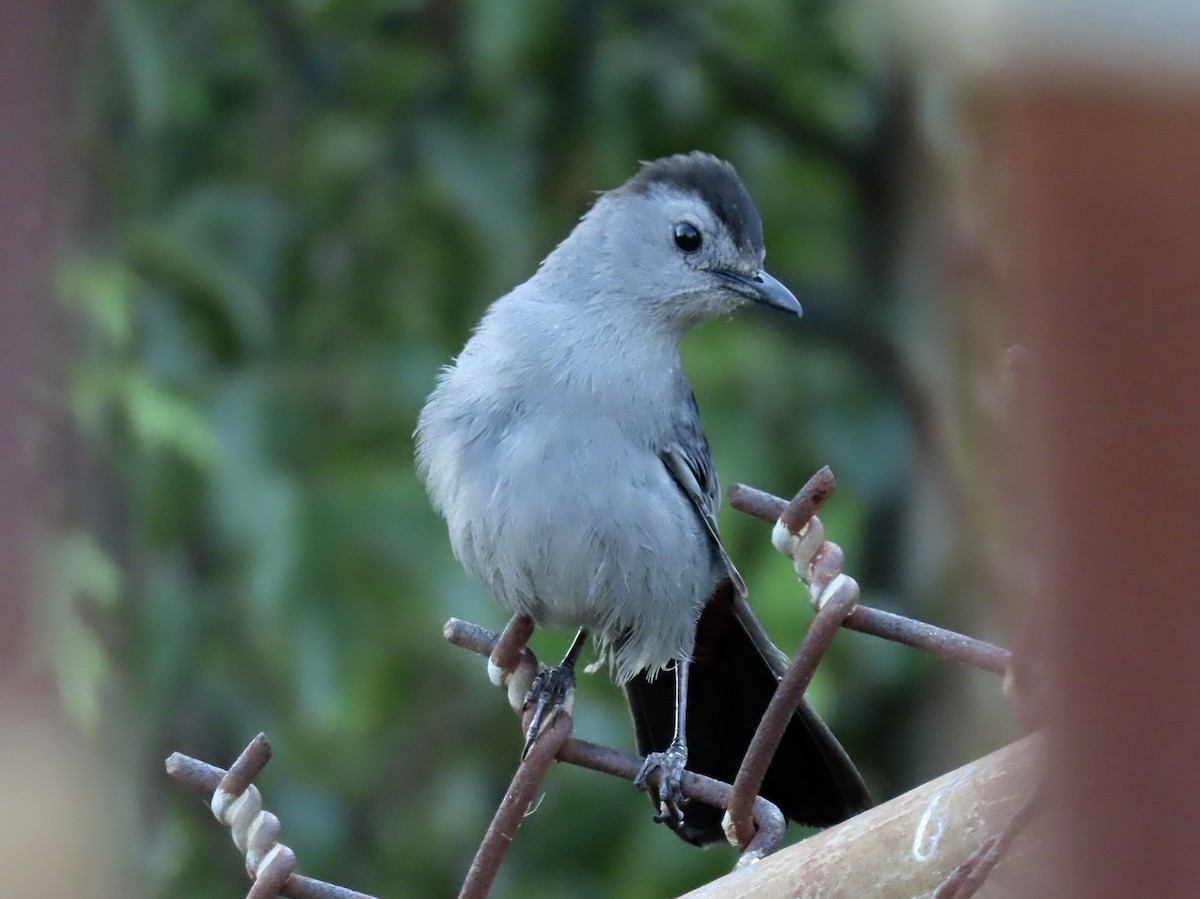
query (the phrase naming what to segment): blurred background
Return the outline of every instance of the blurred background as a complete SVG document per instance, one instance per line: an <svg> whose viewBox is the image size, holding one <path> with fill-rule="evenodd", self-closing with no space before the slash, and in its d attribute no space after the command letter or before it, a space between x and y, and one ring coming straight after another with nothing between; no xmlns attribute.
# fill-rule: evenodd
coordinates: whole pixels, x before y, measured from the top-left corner
<svg viewBox="0 0 1200 899"><path fill-rule="evenodd" d="M422 401L489 302L529 275L593 200L658 155L703 148L735 163L763 215L770 269L802 299L802 321L751 311L692 333L683 349L720 475L789 497L822 464L832 465L840 487L821 515L869 603L1006 643L1010 624L997 609L996 482L976 447L1004 421L1009 393L978 242L992 210L964 203L976 156L952 83L916 69L895 46L873 4L771 0L618 3L454 0L68 0L7 6L8 199L25 226L4 252L31 290L12 307L6 395L22 429L6 437L6 484L42 526L15 531L5 550L37 587L6 595L7 719L49 747L30 782L80 780L61 797L102 882L123 896L239 897L248 886L236 852L196 795L163 775L162 760L175 749L225 767L260 729L276 749L259 783L305 873L380 896L453 894L519 757L520 730L478 658L441 641L441 625L452 615L498 629L504 616L462 572L413 472L411 433ZM881 801L998 746L1015 732L992 680L864 635L840 634L810 693ZM665 897L728 871L733 850L696 851L651 822L651 805L628 784L565 766L555 768L502 869L494 896ZM780 647L792 651L811 616L788 563L770 548L768 526L724 509L720 524L762 619ZM601 676L580 679L576 735L628 750L634 742L619 690ZM561 655L570 634L537 633L532 646L544 660Z"/></svg>

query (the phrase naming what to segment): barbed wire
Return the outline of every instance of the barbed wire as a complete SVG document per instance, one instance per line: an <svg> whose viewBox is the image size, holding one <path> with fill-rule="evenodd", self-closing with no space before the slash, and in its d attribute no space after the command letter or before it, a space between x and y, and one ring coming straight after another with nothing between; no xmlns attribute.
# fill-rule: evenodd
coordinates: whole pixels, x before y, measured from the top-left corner
<svg viewBox="0 0 1200 899"><path fill-rule="evenodd" d="M270 759L273 750L264 733L259 733L227 771L178 752L174 753L165 760L167 774L208 794L210 806L217 820L230 828L234 844L245 858L246 869L253 882L246 899L268 899L275 896L283 896L289 899L376 899L368 895L293 873L295 858L293 850L278 841L281 825L277 816L263 809L261 793L252 783Z"/></svg>

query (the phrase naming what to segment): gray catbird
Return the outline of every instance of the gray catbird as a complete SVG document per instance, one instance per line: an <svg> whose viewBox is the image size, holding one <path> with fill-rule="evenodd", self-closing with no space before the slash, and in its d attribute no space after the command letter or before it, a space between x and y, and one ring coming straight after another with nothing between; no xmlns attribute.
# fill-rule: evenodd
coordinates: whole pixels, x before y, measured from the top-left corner
<svg viewBox="0 0 1200 899"><path fill-rule="evenodd" d="M754 301L799 315L801 306L787 289L763 270L764 246L759 215L732 165L698 152L648 162L624 185L603 194L531 278L492 304L455 362L444 370L418 421L416 459L434 505L446 518L454 554L507 611L530 615L538 625L579 629L564 663L540 675L530 694L554 706L574 683L573 666L589 632L632 706L638 749L648 757L639 782L659 768L661 788L651 794L664 819L685 839L698 845L723 840L719 810L684 800L678 786L684 768L731 782L783 669L783 659L748 609L744 586L719 539L716 523L720 491L692 391L680 365L679 342L688 329ZM763 793L793 819L813 826L835 823L870 805L854 764L811 707L800 705L764 782Z"/></svg>

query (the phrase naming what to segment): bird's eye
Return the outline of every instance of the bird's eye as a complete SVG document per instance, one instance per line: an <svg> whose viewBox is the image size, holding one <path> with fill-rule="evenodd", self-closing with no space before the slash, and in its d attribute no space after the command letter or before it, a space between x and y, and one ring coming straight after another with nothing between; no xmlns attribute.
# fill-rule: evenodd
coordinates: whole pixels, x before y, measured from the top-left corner
<svg viewBox="0 0 1200 899"><path fill-rule="evenodd" d="M702 236L695 225L685 221L677 223L674 227L674 242L679 249L686 253L692 253L698 250L702 243Z"/></svg>

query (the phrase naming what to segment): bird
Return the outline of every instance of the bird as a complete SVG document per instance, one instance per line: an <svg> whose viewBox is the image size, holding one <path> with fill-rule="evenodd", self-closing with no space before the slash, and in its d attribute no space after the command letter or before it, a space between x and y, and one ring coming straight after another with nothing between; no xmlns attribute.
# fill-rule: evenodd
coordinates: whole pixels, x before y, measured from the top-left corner
<svg viewBox="0 0 1200 899"><path fill-rule="evenodd" d="M746 600L746 587L722 542L716 525L721 493L697 403L679 357L680 341L693 327L754 303L799 317L802 308L792 292L763 269L765 254L761 217L732 164L696 150L643 163L624 184L600 194L529 279L491 303L456 359L442 369L416 423L416 463L434 508L445 518L454 555L505 611L530 616L537 626L576 631L563 663L540 672L526 701L538 705L526 739L526 751L546 711L553 716L575 684L574 667L588 636L629 702L638 752L646 757L636 783L650 792L659 819L696 846L723 842L722 811L684 797L680 784L684 769L731 782L785 667L785 658L761 627ZM853 761L806 701L796 709L761 790L791 820L816 827L834 824L870 807L870 797Z"/></svg>

